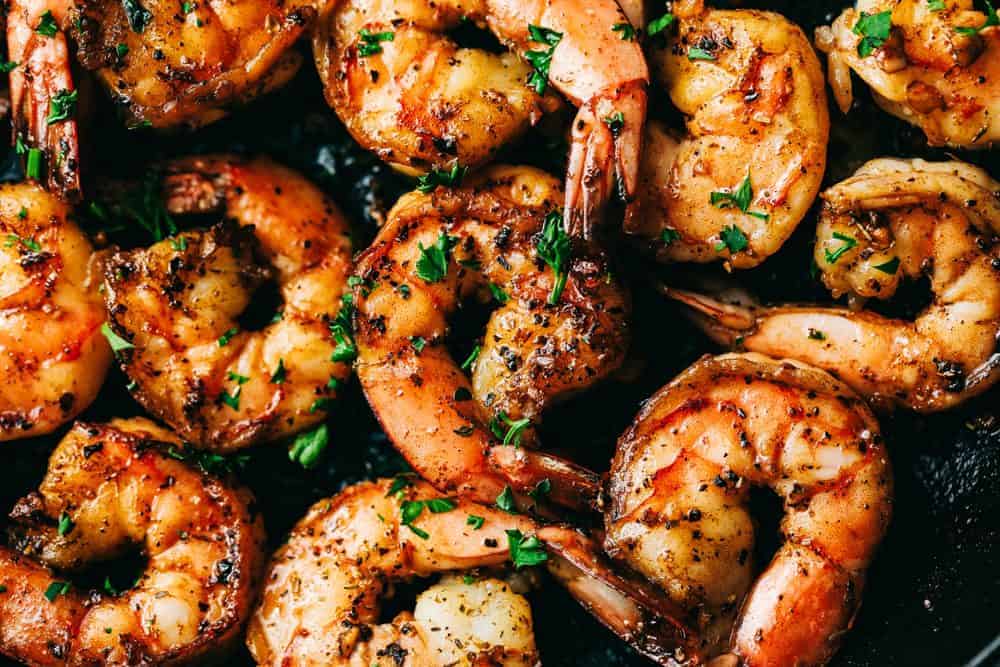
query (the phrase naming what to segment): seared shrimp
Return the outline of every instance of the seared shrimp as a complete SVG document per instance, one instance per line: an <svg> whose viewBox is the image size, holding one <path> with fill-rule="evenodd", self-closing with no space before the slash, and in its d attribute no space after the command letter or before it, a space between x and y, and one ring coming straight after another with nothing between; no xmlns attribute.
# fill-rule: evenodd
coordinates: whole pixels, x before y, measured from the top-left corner
<svg viewBox="0 0 1000 667"><path fill-rule="evenodd" d="M705 653L732 652L747 666L822 665L830 658L857 611L866 570L890 520L893 480L875 418L862 400L841 383L819 369L753 354L705 357L657 393L644 406L632 427L620 438L609 481L611 503L606 515L606 549L658 584L689 613L701 631ZM747 507L751 485L770 488L784 500L785 515L781 527L784 543L751 589L754 526Z"/></svg>
<svg viewBox="0 0 1000 667"><path fill-rule="evenodd" d="M106 315L97 290L98 281L91 279L92 246L70 217L70 211L63 203L32 184L0 185L0 191L0 321L0 441L46 434L75 417L95 399L111 363L111 349L100 331Z"/></svg>
<svg viewBox="0 0 1000 667"><path fill-rule="evenodd" d="M112 328L124 343L117 356L134 385L133 395L150 412L163 420L194 445L224 452L289 435L319 423L342 382L349 376L350 351L338 342L331 329L341 309L352 258L348 224L334 204L302 176L262 158L246 162L231 156L209 156L176 161L167 165L164 180L165 207L172 213L221 213L227 220L206 231L187 231L147 248L115 253L105 265L105 295ZM284 303L271 322L258 331L243 331L238 318L252 301L255 289L268 279L276 280Z"/></svg>
<svg viewBox="0 0 1000 667"><path fill-rule="evenodd" d="M738 344L748 350L799 359L831 371L882 408L898 404L924 413L945 410L987 390L1000 379L1000 354L997 347L1000 328L1000 253L996 244L1000 233L1000 185L982 170L960 162L931 163L920 160L879 159L866 164L854 176L824 192L825 203L818 226L815 259L825 284L837 295L847 294L860 305L867 298L891 298L904 278L928 277L934 300L912 322L887 318L870 312L817 306L758 308L750 304L731 304L707 297L675 291L675 295L701 313L700 321L711 335L723 344Z"/></svg>
<svg viewBox="0 0 1000 667"><path fill-rule="evenodd" d="M922 0L859 0L854 8L846 9L831 26L818 28L816 36L817 47L828 54L828 75L835 98L843 112L847 113L853 102L851 71L859 75L871 88L876 102L886 111L922 129L931 145L970 148L988 148L1000 139L1000 30L982 13L974 9L975 0L943 0L939 3Z"/></svg>
<svg viewBox="0 0 1000 667"><path fill-rule="evenodd" d="M389 437L419 473L443 492L467 495L482 502L492 502L508 483L520 492L530 491L543 479L551 478L554 501L577 506L593 502L599 490L595 475L518 445L534 442L531 426L552 401L589 387L621 365L628 340L628 299L600 255L571 257L570 240L562 230L558 212L564 198L558 181L538 169L496 166L472 178L465 187L407 194L395 205L375 242L357 260L355 293L359 378L369 401ZM447 349L448 319L467 297L492 293L500 305L490 318L483 342L460 368ZM461 369L472 366L471 384Z"/></svg>
<svg viewBox="0 0 1000 667"><path fill-rule="evenodd" d="M680 138L653 120L647 126L640 184L640 215L628 231L644 238L659 260L675 262L725 262L728 268L752 268L777 251L807 213L819 191L825 169L829 122L822 70L812 47L800 28L776 13L747 10L726 11L705 9L701 1L689 1L674 6L678 30L660 49L652 39L649 56L656 80L662 82L675 106L687 118L685 135Z"/></svg>
<svg viewBox="0 0 1000 667"><path fill-rule="evenodd" d="M453 0L435 1L344 0L330 3L329 15L321 17L313 48L328 101L357 140L394 166L413 173L481 165L489 161L500 147L526 130L554 100L543 97L549 83L580 109L574 123L567 180L566 221L574 234L587 237L616 188L629 203L636 194L648 72L639 44L627 19L615 0ZM533 65L533 70L513 57L458 47L445 33L467 19L488 28Z"/></svg>
<svg viewBox="0 0 1000 667"><path fill-rule="evenodd" d="M432 595L446 595L444 604L422 595L413 614L404 611L389 623L377 623L381 604L394 582L441 573L500 565L511 559L517 566L545 564L598 619L664 665L684 647L683 627L673 622L671 604L612 572L598 556L599 547L575 531L561 526L542 527L526 517L484 505L441 498L429 484L414 480L408 485L389 479L349 487L335 497L315 504L274 556L258 606L250 622L246 642L258 664L287 667L311 665L529 665L538 664L528 604L497 581L491 579L468 585L451 578Z"/></svg>
<svg viewBox="0 0 1000 667"><path fill-rule="evenodd" d="M0 653L32 665L102 665L195 664L232 648L249 613L263 565L263 522L249 510L253 500L248 492L192 467L176 435L142 418L101 424L77 423L52 454L47 474L38 491L23 498L13 510L12 547L0 547ZM149 561L133 588L116 593L106 584L104 592L78 590L57 572L73 572L116 557L137 546Z"/></svg>
<svg viewBox="0 0 1000 667"><path fill-rule="evenodd" d="M10 61L20 63L11 73L12 102L16 137L26 147L42 151L33 157L47 171L49 184L71 198L79 194L79 150L75 112L77 97L64 30L76 39L78 61L88 70L94 70L122 112L129 127L198 127L223 117L229 108L284 85L297 72L303 57L291 46L311 24L317 12L312 2L268 0L249 2L121 2L111 0L15 0L11 3L7 29Z"/></svg>

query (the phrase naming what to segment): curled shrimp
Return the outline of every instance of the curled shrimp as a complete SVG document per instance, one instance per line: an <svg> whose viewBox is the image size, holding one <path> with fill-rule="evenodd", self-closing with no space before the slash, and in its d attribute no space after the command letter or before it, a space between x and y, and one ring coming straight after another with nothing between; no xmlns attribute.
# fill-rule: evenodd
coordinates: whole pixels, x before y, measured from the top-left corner
<svg viewBox="0 0 1000 667"><path fill-rule="evenodd" d="M312 24L317 10L310 2L268 0L234 3L145 0L125 3L108 0L14 0L6 25L10 60L19 64L10 74L15 135L24 147L42 150L39 162L51 187L72 200L80 194L79 164L80 156L75 110L78 92L71 71L71 58L65 32L74 39L77 59L85 69L94 71L120 110L128 127L199 127L224 117L229 109L282 86L295 75L304 59L292 46Z"/></svg>
<svg viewBox="0 0 1000 667"><path fill-rule="evenodd" d="M885 111L922 129L931 145L970 148L988 148L1000 138L1000 30L991 26L987 16L974 9L974 0L943 0L938 7L924 0L860 0L854 8L847 9L828 27L818 28L816 37L817 47L828 54L828 77L840 110L847 113L853 102L851 72L857 73L871 88L876 102ZM885 32L872 25L873 18L887 20Z"/></svg>
<svg viewBox="0 0 1000 667"><path fill-rule="evenodd" d="M628 299L600 255L570 257L570 241L562 230L558 213L563 195L557 180L535 168L493 167L471 178L465 187L407 194L396 204L375 241L358 259L355 275L361 279L355 290L358 360L356 371L369 402L391 440L419 474L443 492L467 495L482 502L492 502L507 485L526 493L547 478L553 484L553 501L574 506L593 505L600 490L596 475L518 444L533 445L535 437L531 426L549 403L591 386L621 365L628 340ZM500 304L490 317L483 342L461 368L446 348L449 318L467 297L492 295ZM461 370L472 366L472 383Z"/></svg>
<svg viewBox="0 0 1000 667"><path fill-rule="evenodd" d="M695 309L704 328L719 342L767 354L792 357L829 370L881 407L900 405L922 412L943 411L987 390L1000 379L1000 357L997 346L1000 324L1000 257L997 250L1000 221L1000 185L980 169L964 163L882 159L866 163L855 175L825 191L814 256L824 282L836 296L847 293L857 305L869 298L890 299L904 279L929 278L934 300L912 321L892 319L868 311L812 306L762 308L674 290L673 294Z"/></svg>
<svg viewBox="0 0 1000 667"><path fill-rule="evenodd" d="M642 213L628 231L645 240L660 261L701 262L725 261L732 268L753 268L778 250L796 228L815 200L824 175L829 134L829 118L821 66L811 45L800 28L778 14L751 10L707 10L701 1L686 1L673 7L678 20L677 33L661 43L652 38L648 49L655 80L662 83L676 108L686 117L686 133L678 138L659 122L648 122L641 172L639 205Z"/></svg>
<svg viewBox="0 0 1000 667"><path fill-rule="evenodd" d="M642 129L645 119L648 70L638 42L622 37L635 34L615 0L463 0L391 2L380 0L346 0L329 4L329 13L321 17L314 41L314 54L329 102L358 141L395 166L414 173L485 164L499 148L528 129L555 100L542 96L549 83L580 109L574 122L567 179L566 222L575 235L589 238L615 188L630 202L637 188ZM494 55L481 50L460 48L445 34L465 20L486 27L517 52L535 64L535 72L511 55Z"/></svg>
<svg viewBox="0 0 1000 667"><path fill-rule="evenodd" d="M118 354L123 369L134 384L133 395L148 411L173 427L186 441L218 451L227 451L289 435L318 424L350 371L349 358L330 331L340 311L352 260L348 223L333 203L302 176L265 159L247 161L231 156L207 156L169 162L163 177L165 207L172 213L222 214L227 220L205 231L186 231L147 248L117 252L105 262L105 296L112 328L125 344ZM276 282L284 303L269 324L256 331L243 330L238 318L250 305L256 289L269 280Z"/></svg>
<svg viewBox="0 0 1000 667"><path fill-rule="evenodd" d="M658 392L643 407L633 425L620 439L609 479L611 502L606 514L606 549L660 586L695 619L706 654L731 653L747 666L822 665L831 657L858 609L866 570L890 520L892 501L892 475L875 418L862 400L826 372L794 362L778 361L754 353L703 358ZM783 543L756 582L752 581L754 525L747 506L751 486L768 487L784 500Z"/></svg>
<svg viewBox="0 0 1000 667"><path fill-rule="evenodd" d="M436 574L496 566L512 559L521 564L546 564L571 593L604 623L661 664L667 665L686 643L683 626L671 622L672 605L609 570L598 554L600 547L570 528L540 525L525 516L465 501L444 499L427 483L414 480L405 485L391 479L357 484L313 506L272 559L260 600L248 627L247 644L258 664L288 667L310 665L422 665L537 664L529 606L520 598L492 579L470 584L446 579L447 604L432 604L422 595L414 613L404 612L388 623L378 623L380 606L393 583ZM472 606L461 606L455 598L472 601Z"/></svg>
<svg viewBox="0 0 1000 667"><path fill-rule="evenodd" d="M85 665L194 664L232 648L248 615L264 562L262 521L249 510L253 500L248 492L192 467L175 435L143 418L99 424L77 423L56 448L39 491L21 499L12 513L12 546L0 548L0 653L33 665ZM74 572L96 563L113 559L137 546L149 561L133 588L118 592L80 591L56 572Z"/></svg>
<svg viewBox="0 0 1000 667"><path fill-rule="evenodd" d="M0 185L0 264L3 278L0 282L0 388L0 441L47 434L75 417L94 400L103 383L111 361L111 351L100 330L106 316L97 290L98 280L92 280L92 246L70 217L69 207L32 184Z"/></svg>

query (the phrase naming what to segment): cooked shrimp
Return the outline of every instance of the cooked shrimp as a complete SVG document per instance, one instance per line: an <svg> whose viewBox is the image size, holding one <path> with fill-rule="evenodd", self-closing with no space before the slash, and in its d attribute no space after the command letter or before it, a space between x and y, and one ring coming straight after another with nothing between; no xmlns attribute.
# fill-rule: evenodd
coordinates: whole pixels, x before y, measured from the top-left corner
<svg viewBox="0 0 1000 667"><path fill-rule="evenodd" d="M886 111L922 129L931 145L970 148L987 148L1000 139L1000 30L990 25L986 15L974 9L975 0L942 0L940 8L925 0L859 0L854 8L846 9L831 26L818 28L816 36L817 47L828 54L828 74L835 98L843 112L847 113L853 102L851 71L859 75L871 88L876 102Z"/></svg>
<svg viewBox="0 0 1000 667"><path fill-rule="evenodd" d="M47 434L76 416L92 402L101 388L111 361L111 351L100 330L106 316L97 289L98 281L91 279L92 246L70 217L70 211L63 203L31 184L0 185L0 276L0 378L0 441Z"/></svg>
<svg viewBox="0 0 1000 667"><path fill-rule="evenodd" d="M931 163L920 160L879 159L864 165L854 176L824 192L825 203L818 226L815 259L825 284L838 296L845 293L860 304L866 298L891 299L904 278L928 277L934 300L912 321L892 319L869 312L816 306L757 308L750 304L728 304L713 298L679 292L674 293L702 313L701 322L713 337L725 344L738 343L748 350L793 357L837 373L840 378L881 407L900 405L925 413L948 409L987 390L1000 379L1000 354L997 347L1000 330L1000 257L996 243L1000 234L1000 185L982 170L960 162Z"/></svg>
<svg viewBox="0 0 1000 667"><path fill-rule="evenodd" d="M171 213L219 213L239 224L223 223L205 231L187 231L145 249L118 252L105 263L105 296L113 329L130 347L119 352L122 368L136 385L133 394L146 409L172 426L189 442L218 451L228 451L299 432L322 421L327 407L350 372L349 357L330 330L339 312L351 261L348 223L332 202L301 176L262 158L246 162L231 156L210 156L174 161L167 166L163 181L166 206ZM270 277L277 282L284 304L271 322L258 331L243 331L238 318L252 301L255 289Z"/></svg>
<svg viewBox="0 0 1000 667"><path fill-rule="evenodd" d="M247 491L202 472L183 460L184 451L177 436L143 418L99 424L77 423L52 454L47 474L38 491L21 499L12 513L12 548L0 547L0 653L32 665L100 665L197 664L232 647L247 617L263 565L263 525L250 511L253 499ZM133 588L119 593L78 590L56 572L73 572L117 557L134 546L140 548L149 561Z"/></svg>
<svg viewBox="0 0 1000 667"><path fill-rule="evenodd" d="M747 666L822 665L830 658L857 611L867 567L887 527L892 507L892 475L876 421L866 404L844 385L819 369L753 354L705 357L651 397L619 442L609 481L611 504L606 515L606 549L658 584L689 613L699 628L706 653L732 652ZM754 525L747 506L751 486L769 487L783 499L785 513L781 527L784 543L752 588Z"/></svg>
<svg viewBox="0 0 1000 667"><path fill-rule="evenodd" d="M6 26L8 61L16 64L10 73L11 117L15 142L19 152L26 155L26 173L29 178L46 183L49 189L69 200L80 198L80 155L76 123L74 117L78 93L70 71L70 57L66 37L58 27L65 24L71 5L70 0L13 0L7 5Z"/></svg>
<svg viewBox="0 0 1000 667"><path fill-rule="evenodd" d="M316 503L273 558L261 598L249 624L247 644L258 664L288 667L304 665L422 665L537 664L530 610L525 600L492 578L469 585L451 579L430 594L447 598L437 602L425 592L413 613L403 612L389 623L378 623L381 602L395 582L447 572L499 565L510 559L521 565L546 563L593 614L663 664L683 646L682 627L671 622L671 606L613 573L598 558L599 547L574 531L560 526L540 527L528 518L485 505L442 499L430 485L414 479L408 486L385 479L351 486L333 498Z"/></svg>
<svg viewBox="0 0 1000 667"><path fill-rule="evenodd" d="M641 214L629 231L644 239L659 260L675 262L725 262L729 268L752 268L776 252L793 232L815 200L824 175L829 131L829 120L822 71L814 50L800 28L778 14L751 10L726 11L705 9L702 2L688 0L673 7L678 20L677 33L660 48L652 40L649 54L655 80L662 82L675 106L687 118L685 135L677 137L655 120L647 125L640 188Z"/></svg>
<svg viewBox="0 0 1000 667"><path fill-rule="evenodd" d="M395 205L375 242L359 257L355 274L362 279L355 289L358 362L356 369L367 398L391 440L421 475L443 492L467 495L482 502L492 502L508 483L523 493L550 477L555 501L576 506L593 501L600 489L595 475L528 449L496 444L533 444L531 426L549 403L590 386L620 366L628 342L628 295L611 276L605 259L598 255L570 257L570 241L561 228L558 211L564 199L558 181L535 168L493 167L470 179L465 187L407 194ZM486 292L489 287L501 305L491 315L478 357L465 362L473 367L471 384L447 349L448 319L467 297ZM547 256L556 269L546 267Z"/></svg>
<svg viewBox="0 0 1000 667"><path fill-rule="evenodd" d="M313 2L268 0L235 3L205 2L118 2L114 0L15 0L11 5L7 29L10 60L20 64L11 73L12 100L16 135L26 147L41 149L50 185L71 198L79 195L79 147L77 139L76 92L64 30L76 39L78 61L87 69L94 71L121 110L129 127L151 126L158 128L206 125L226 115L228 109L282 86L291 79L302 63L302 56L291 47L313 21L317 12Z"/></svg>
<svg viewBox="0 0 1000 667"><path fill-rule="evenodd" d="M542 96L548 83L581 109L574 122L567 181L566 221L575 234L588 237L616 187L628 202L636 195L648 69L637 41L624 38L634 33L615 0L460 0L395 2L382 0L345 0L328 4L329 14L321 17L313 48L328 101L357 140L394 166L413 173L485 164L497 150L535 123L543 111L552 107L553 98ZM535 66L533 70L512 56L458 47L445 33L467 20L486 27Z"/></svg>

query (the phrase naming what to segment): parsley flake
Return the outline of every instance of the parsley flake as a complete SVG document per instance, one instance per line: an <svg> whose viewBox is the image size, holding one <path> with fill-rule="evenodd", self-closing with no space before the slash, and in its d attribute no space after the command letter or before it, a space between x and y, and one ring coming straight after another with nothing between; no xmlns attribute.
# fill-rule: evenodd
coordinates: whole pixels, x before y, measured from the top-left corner
<svg viewBox="0 0 1000 667"><path fill-rule="evenodd" d="M536 251L538 255L555 273L555 280L547 302L552 306L557 303L564 289L568 276L567 266L571 248L571 239L563 228L563 218L561 213L557 211L552 211L545 218L541 232L536 238Z"/></svg>
<svg viewBox="0 0 1000 667"><path fill-rule="evenodd" d="M990 0L984 0L987 7L987 18L983 24L978 27L956 27L955 31L960 34L967 35L974 35L990 27L1000 26L1000 17Z"/></svg>
<svg viewBox="0 0 1000 667"><path fill-rule="evenodd" d="M549 73L554 50L562 39L563 34L550 29L529 24L529 37L531 42L547 45L545 50L530 50L525 53L525 58L532 65L533 70L528 80L528 85L533 88L539 95L543 95L547 89Z"/></svg>
<svg viewBox="0 0 1000 667"><path fill-rule="evenodd" d="M457 242L457 238L449 236L442 231L435 243L429 247L425 248L422 243L418 243L421 255L416 264L416 274L427 283L441 282L447 274L447 270L450 250Z"/></svg>
<svg viewBox="0 0 1000 667"><path fill-rule="evenodd" d="M361 29L358 34L362 42L358 46L358 54L362 57L366 57L382 53L382 48L381 43L394 41L394 33L391 31L377 32L372 32L367 29Z"/></svg>
<svg viewBox="0 0 1000 667"><path fill-rule="evenodd" d="M519 447L524 430L530 425L530 419L526 418L515 420L511 419L505 412L501 411L498 416L491 419L489 423L489 427L491 431L498 439L502 440L503 445L512 445L515 447ZM503 428L503 424L507 426L506 432Z"/></svg>
<svg viewBox="0 0 1000 667"><path fill-rule="evenodd" d="M769 220L769 214L748 210L754 198L754 192L752 186L750 172L740 183L735 190L717 191L710 193L710 203L717 208L722 209L733 207L748 215L765 221Z"/></svg>
<svg viewBox="0 0 1000 667"><path fill-rule="evenodd" d="M129 349L134 349L135 346L127 340L120 336L111 329L108 322L104 322L100 329L101 332L107 340L113 352L117 354L118 352Z"/></svg>
<svg viewBox="0 0 1000 667"><path fill-rule="evenodd" d="M548 560L548 556L540 540L535 536L526 537L518 530L505 530L508 540L510 558L516 569L538 565Z"/></svg>
<svg viewBox="0 0 1000 667"><path fill-rule="evenodd" d="M654 36L664 31L676 22L676 17L671 13L667 13L649 22L647 29L647 35Z"/></svg>
<svg viewBox="0 0 1000 667"><path fill-rule="evenodd" d="M634 27L628 22L622 22L612 25L612 31L620 33L620 39L623 41L634 41L636 37L636 32Z"/></svg>
<svg viewBox="0 0 1000 667"><path fill-rule="evenodd" d="M54 17L50 10L46 10L41 16L35 31L43 36L54 37L58 31L58 27Z"/></svg>
<svg viewBox="0 0 1000 667"><path fill-rule="evenodd" d="M722 229L720 233L720 242L716 245L715 249L718 253L727 250L731 253L737 253L747 248L749 244L747 238L742 230L738 227L734 225Z"/></svg>
<svg viewBox="0 0 1000 667"><path fill-rule="evenodd" d="M831 252L828 248L824 249L824 253L825 259L828 264L834 264L847 252L858 245L858 241L854 238L838 232L833 232L833 238L842 242L841 246Z"/></svg>
<svg viewBox="0 0 1000 667"><path fill-rule="evenodd" d="M862 37L857 47L857 52L860 57L865 58L869 56L877 49L881 47L890 35L892 24L892 10L871 14L862 11L858 20L852 30L857 35Z"/></svg>
<svg viewBox="0 0 1000 667"><path fill-rule="evenodd" d="M425 194L432 192L438 187L455 188L460 186L469 168L463 166L456 162L452 166L449 170L444 170L432 169L427 173L417 178L417 190Z"/></svg>
<svg viewBox="0 0 1000 667"><path fill-rule="evenodd" d="M900 265L900 260L897 256L883 263L874 266L875 269L887 274L892 275L896 274Z"/></svg>
<svg viewBox="0 0 1000 667"><path fill-rule="evenodd" d="M316 466L329 443L329 433L327 424L323 423L314 429L300 434L295 439L289 451L289 459L298 463L305 469L311 469Z"/></svg>

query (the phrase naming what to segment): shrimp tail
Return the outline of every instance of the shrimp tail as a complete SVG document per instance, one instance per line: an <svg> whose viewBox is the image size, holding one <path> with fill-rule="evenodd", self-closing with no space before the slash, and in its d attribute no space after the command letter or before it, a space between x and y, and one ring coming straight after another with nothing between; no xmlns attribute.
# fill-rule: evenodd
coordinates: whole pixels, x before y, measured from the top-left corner
<svg viewBox="0 0 1000 667"><path fill-rule="evenodd" d="M720 298L696 292L659 285L659 290L668 297L686 306L686 314L690 320L710 337L715 342L726 347L733 347L739 339L757 327L756 305L749 303L749 296L742 292L736 302L724 301Z"/></svg>
<svg viewBox="0 0 1000 667"><path fill-rule="evenodd" d="M547 499L560 506L580 511L601 511L602 507L601 478L598 474L562 458L538 451L521 448L501 446L490 448L490 461L519 489L533 490L539 484L547 481L552 487Z"/></svg>
<svg viewBox="0 0 1000 667"><path fill-rule="evenodd" d="M593 98L581 106L573 126L566 187L565 216L567 233L576 238L592 241L604 213L604 207L615 192L626 205L625 222L626 228L632 227L637 213L636 201L638 188L640 159L647 103L646 80L634 80Z"/></svg>
<svg viewBox="0 0 1000 667"><path fill-rule="evenodd" d="M550 557L547 562L548 570L594 617L638 651L658 664L669 667L690 666L704 664L696 633L683 619L686 615L682 609L639 577L624 572L604 559L598 546L588 538L574 530L565 527L549 526L538 531L538 538L542 540Z"/></svg>
<svg viewBox="0 0 1000 667"><path fill-rule="evenodd" d="M70 71L70 56L66 36L58 29L50 37L35 30L42 20L43 12L31 3L13 2L7 18L8 59L18 65L10 72L10 88L14 145L26 161L26 174L29 179L44 182L49 189L68 201L78 201L81 196L80 171L80 152L77 123L74 116L77 92ZM61 106L55 101L61 98L74 100Z"/></svg>

